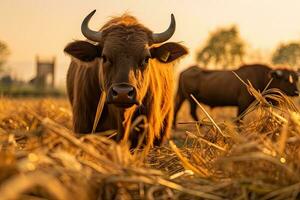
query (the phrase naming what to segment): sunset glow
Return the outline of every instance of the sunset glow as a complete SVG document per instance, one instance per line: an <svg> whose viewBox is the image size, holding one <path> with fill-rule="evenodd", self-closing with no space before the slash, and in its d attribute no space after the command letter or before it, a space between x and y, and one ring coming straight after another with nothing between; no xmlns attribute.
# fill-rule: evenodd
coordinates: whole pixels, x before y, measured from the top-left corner
<svg viewBox="0 0 300 200"><path fill-rule="evenodd" d="M209 33L218 27L236 24L239 28L242 37L247 43L249 49L258 49L263 52L270 53L281 42L300 40L300 27L297 22L300 17L300 1L294 0L284 1L260 0L213 0L209 1L201 0L171 1L163 0L114 0L110 1L98 0L81 1L77 0L66 0L62 1L56 0L25 0L2 0L0 4L0 39L7 43L11 52L8 63L11 68L12 74L22 79L30 79L34 73L34 64L36 55L57 57L57 72L58 79L57 84L63 84L68 65L69 59L63 52L64 45L75 39L84 39L80 31L80 24L85 15L94 9L98 9L90 25L94 29L101 27L106 20L111 16L119 15L125 12L129 12L154 31L158 32L165 29L169 22L171 12L175 15L177 26L176 32L171 41L182 41L190 50L190 55L184 59L179 67L179 71L190 63L194 63L194 51L203 45Z"/></svg>

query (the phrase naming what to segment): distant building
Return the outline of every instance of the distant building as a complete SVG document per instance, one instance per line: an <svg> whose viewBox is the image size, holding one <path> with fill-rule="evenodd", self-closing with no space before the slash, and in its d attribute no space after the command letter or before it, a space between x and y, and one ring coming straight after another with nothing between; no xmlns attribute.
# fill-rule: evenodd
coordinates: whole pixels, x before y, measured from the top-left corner
<svg viewBox="0 0 300 200"><path fill-rule="evenodd" d="M54 87L55 75L55 57L54 57L51 59L42 59L38 56L36 56L36 75L32 80L31 78L30 83L35 85L39 87Z"/></svg>

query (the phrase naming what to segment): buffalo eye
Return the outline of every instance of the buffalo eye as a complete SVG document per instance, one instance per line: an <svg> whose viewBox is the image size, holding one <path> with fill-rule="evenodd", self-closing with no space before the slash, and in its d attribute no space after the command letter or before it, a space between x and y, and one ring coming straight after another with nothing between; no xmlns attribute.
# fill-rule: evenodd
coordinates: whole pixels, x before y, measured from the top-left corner
<svg viewBox="0 0 300 200"><path fill-rule="evenodd" d="M144 68L148 65L150 57L151 56L149 56L145 57L142 61L141 60L140 67Z"/></svg>
<svg viewBox="0 0 300 200"><path fill-rule="evenodd" d="M102 57L102 62L105 63L108 61L107 57L104 55L100 56Z"/></svg>

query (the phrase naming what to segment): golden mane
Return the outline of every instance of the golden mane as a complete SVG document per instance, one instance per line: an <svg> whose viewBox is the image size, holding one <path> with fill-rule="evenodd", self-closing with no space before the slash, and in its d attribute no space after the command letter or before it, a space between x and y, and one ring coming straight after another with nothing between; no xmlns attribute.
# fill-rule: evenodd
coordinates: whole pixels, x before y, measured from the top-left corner
<svg viewBox="0 0 300 200"><path fill-rule="evenodd" d="M128 27L129 26L136 27L140 27L147 30L147 31L151 31L143 25L133 16L127 13L124 14L120 16L115 16L113 17L103 25L104 26L100 29L101 31L106 30L113 26L117 26L120 25Z"/></svg>
<svg viewBox="0 0 300 200"><path fill-rule="evenodd" d="M147 107L151 108L148 112L146 118L147 118L146 133L146 146L143 148L147 151L153 146L156 139L161 139L164 141L170 137L170 133L173 116L173 107L174 79L174 72L173 68L176 62L168 63L162 63L155 59L151 59L149 62L149 80L144 80L149 82L148 86L146 90L147 95L145 97L147 102L149 103ZM132 123L132 117L136 107L135 107L126 111L124 124L125 128L124 142L126 143L128 141Z"/></svg>

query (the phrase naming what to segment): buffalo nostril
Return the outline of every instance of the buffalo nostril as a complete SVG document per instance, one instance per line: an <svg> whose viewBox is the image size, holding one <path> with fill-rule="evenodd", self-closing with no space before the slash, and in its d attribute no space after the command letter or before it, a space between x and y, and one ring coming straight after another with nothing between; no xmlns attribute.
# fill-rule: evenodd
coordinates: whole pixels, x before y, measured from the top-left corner
<svg viewBox="0 0 300 200"><path fill-rule="evenodd" d="M112 95L113 97L117 97L118 96L118 92L112 88Z"/></svg>
<svg viewBox="0 0 300 200"><path fill-rule="evenodd" d="M132 88L128 93L128 97L131 97L131 99L134 95L134 89Z"/></svg>

